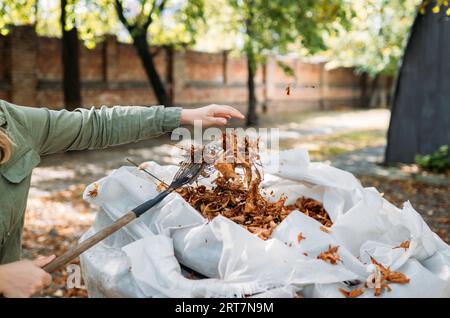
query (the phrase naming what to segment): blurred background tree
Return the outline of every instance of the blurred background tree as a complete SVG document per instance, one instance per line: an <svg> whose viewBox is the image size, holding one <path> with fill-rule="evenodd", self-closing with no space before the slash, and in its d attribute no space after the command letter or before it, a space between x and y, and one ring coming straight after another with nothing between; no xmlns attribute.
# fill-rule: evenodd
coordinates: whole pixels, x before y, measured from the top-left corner
<svg viewBox="0 0 450 318"><path fill-rule="evenodd" d="M15 25L36 25L37 18L38 14L38 2L35 0L21 0L17 1L11 0L2 0L0 3L0 35L7 35L11 27Z"/></svg>
<svg viewBox="0 0 450 318"><path fill-rule="evenodd" d="M181 45L186 46L194 43L195 35L197 30L196 25L197 21L203 18L203 0L188 0L181 3L179 1L159 0L141 0L132 2L129 9L124 5L125 1L119 0L115 0L115 6L119 20L128 31L132 39L133 44L136 49L158 101L160 105L170 106L172 103L170 96L167 92L160 75L159 75L154 62L154 57L158 51L152 53L148 51L149 45L170 46ZM153 34L157 34L155 41L153 39ZM152 27L151 32L148 31Z"/></svg>
<svg viewBox="0 0 450 318"><path fill-rule="evenodd" d="M17 1L5 0L0 2L0 34L7 35L12 25L33 25L39 35L50 36L57 36L62 38L62 46L61 57L63 72L62 91L63 89L65 109L71 110L82 106L79 58L79 39L81 39L88 48L93 48L98 41L102 40L104 34L115 31L117 22L114 18L115 14L108 0L91 1L87 0L62 0L58 1L38 0L21 0Z"/></svg>
<svg viewBox="0 0 450 318"><path fill-rule="evenodd" d="M386 75L392 78L396 74L399 62L403 54L403 50L409 33L419 1L415 0L392 1L388 0L353 0L352 5L354 14L351 18L346 29L338 25L339 31L325 38L329 48L323 55L328 59L327 68L348 67L353 67L362 74L361 81L362 92L361 101L361 107L370 107L376 104L373 99L375 90L381 75Z"/></svg>
<svg viewBox="0 0 450 318"><path fill-rule="evenodd" d="M375 87L378 74L394 73L413 14L414 6L417 0L394 1L382 0L330 0L306 0L300 1L278 0L218 0L214 1L192 0L60 0L61 4L49 0L3 0L0 5L0 32L7 33L9 25L34 24L39 35L62 36L61 28L65 29L64 47L71 47L62 54L65 68L69 73L65 77L69 83L63 87L72 87L72 93L67 89L65 95L73 94L75 102L65 101L68 108L81 104L77 72L75 35L89 48L95 47L95 43L103 39L104 33L116 34L120 40L134 44L159 103L166 105L171 105L171 97L155 67L154 54L146 49L149 45L180 48L193 47L201 50L216 51L225 49L245 53L248 63L248 117L248 125L256 124L258 120L256 95L254 78L257 67L265 63L267 54L284 54L294 52L301 55L322 55L329 59L328 67L351 66L373 78L371 87ZM61 5L65 10L65 20L61 20ZM369 104L363 99L364 106Z"/></svg>
<svg viewBox="0 0 450 318"><path fill-rule="evenodd" d="M280 0L230 0L231 7L235 10L235 17L233 25L242 35L242 50L247 59L248 80L247 78L248 97L247 125L254 125L258 123L256 92L255 87L255 73L258 66L264 63L268 53L285 54L295 48L304 48L308 54L314 54L327 48L324 41L325 34L333 34L338 31L338 24L345 29L348 25L347 21L351 12L347 1L341 0L292 1Z"/></svg>
<svg viewBox="0 0 450 318"><path fill-rule="evenodd" d="M77 37L90 49L107 34L116 34L120 41L133 42L159 103L171 106L170 85L166 85L157 71L153 57L158 49L148 50L149 45L167 48L193 48L210 51L229 50L247 56L248 125L258 124L258 115L255 82L255 74L258 67L264 64L268 55L293 53L304 56L313 55L327 58L327 69L341 66L354 67L363 74L361 106L367 107L371 105L372 96L381 75L395 75L404 50L406 40L417 10L445 16L450 14L447 0L406 0L400 1L378 0L304 0L300 1L280 0L104 0L95 1L85 0L2 0L0 4L0 34L7 34L12 25L33 24L38 34L48 36L61 36L64 29L69 37L63 37L64 47L70 47L62 54L65 67L70 71L65 76L66 95L73 94L74 103L66 99L66 107L70 109L81 104L79 77L77 73L76 48ZM61 20L63 8L65 18ZM288 72L287 67L280 65Z"/></svg>
<svg viewBox="0 0 450 318"><path fill-rule="evenodd" d="M63 83L64 103L65 109L72 110L82 106L80 73L79 56L79 50L78 31L74 12L76 3L72 0L60 0L60 21L62 44L62 55L63 77Z"/></svg>
<svg viewBox="0 0 450 318"><path fill-rule="evenodd" d="M447 149L450 144L450 116L448 102L450 98L450 73L445 70L450 70L450 44L448 40L450 36L450 11L449 0L426 0L421 2L416 16L414 20L398 74L398 78L391 108L391 115L387 138L387 144L385 156L385 163L413 163L418 158L418 163L422 166L427 156L423 157L416 155L430 155L445 168L448 161L448 151L444 152L438 149Z"/></svg>

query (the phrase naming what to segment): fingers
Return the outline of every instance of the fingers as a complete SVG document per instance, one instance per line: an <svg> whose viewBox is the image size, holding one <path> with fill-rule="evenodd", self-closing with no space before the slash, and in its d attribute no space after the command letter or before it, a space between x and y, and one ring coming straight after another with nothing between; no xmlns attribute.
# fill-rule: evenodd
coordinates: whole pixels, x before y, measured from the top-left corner
<svg viewBox="0 0 450 318"><path fill-rule="evenodd" d="M51 284L52 279L51 275L43 270L41 270L39 274L39 278L40 282L37 286L35 286L38 290ZM34 264L40 268L44 267L46 265L56 258L57 257L55 255L47 256L47 257L43 256L40 256L33 261Z"/></svg>
<svg viewBox="0 0 450 318"><path fill-rule="evenodd" d="M230 119L232 118L231 115L227 114L217 113L213 115L216 117L221 117L226 119Z"/></svg>
<svg viewBox="0 0 450 318"><path fill-rule="evenodd" d="M28 297L32 296L32 295L37 293L51 284L52 278L50 274L39 268L39 272L34 273L35 277L35 280L33 284L29 286L30 288L28 291L29 294Z"/></svg>
<svg viewBox="0 0 450 318"><path fill-rule="evenodd" d="M246 117L240 112L236 109L230 106L226 105L214 105L215 107L214 111L214 115L220 117L228 117L228 119L232 118L243 119Z"/></svg>
<svg viewBox="0 0 450 318"><path fill-rule="evenodd" d="M195 120L201 120L205 126L217 125L221 126L226 125L228 120L232 118L243 119L246 117L233 107L226 105L219 105L213 104L208 106L196 109L183 109L181 113L180 124L186 124L193 125Z"/></svg>
<svg viewBox="0 0 450 318"><path fill-rule="evenodd" d="M213 117L209 119L208 126L215 125L222 126L227 124L227 118L219 117Z"/></svg>
<svg viewBox="0 0 450 318"><path fill-rule="evenodd" d="M56 257L55 255L51 255L51 256L44 257L46 256L40 256L36 258L33 262L36 266L41 267L41 268L51 262Z"/></svg>
<svg viewBox="0 0 450 318"><path fill-rule="evenodd" d="M46 272L45 272L42 278L43 287L49 286L51 284L52 278L50 274Z"/></svg>

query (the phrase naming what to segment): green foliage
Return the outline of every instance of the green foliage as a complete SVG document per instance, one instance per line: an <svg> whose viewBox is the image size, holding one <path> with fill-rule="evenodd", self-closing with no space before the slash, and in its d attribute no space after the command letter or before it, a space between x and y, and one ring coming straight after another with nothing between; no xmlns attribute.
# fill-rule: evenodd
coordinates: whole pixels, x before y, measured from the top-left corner
<svg viewBox="0 0 450 318"><path fill-rule="evenodd" d="M0 35L6 35L9 33L11 25L25 25L34 23L36 19L36 0L2 0L0 3Z"/></svg>
<svg viewBox="0 0 450 318"><path fill-rule="evenodd" d="M203 16L203 0L168 0L164 12L152 11L153 20L148 30L148 36L154 45L168 45L179 44L184 46L193 44L198 31L204 23ZM80 38L88 48L93 48L97 42L101 41L105 34L116 34L121 41L130 42L131 38L119 21L116 12L113 0L68 0L67 9L67 28L70 29L76 26ZM60 18L60 0L47 1L29 0L0 0L0 34L7 35L13 25L35 25L36 30L39 35L57 37L61 37ZM126 12L126 16L131 22L142 26L150 12L152 5L157 1L147 0L125 0L123 5L131 7Z"/></svg>
<svg viewBox="0 0 450 318"><path fill-rule="evenodd" d="M167 7L164 13L156 16L149 28L149 38L153 45L168 45L180 48L181 47L191 46L195 44L196 39L199 29L205 24L204 7L204 0L191 0L177 1L173 1L168 1Z"/></svg>
<svg viewBox="0 0 450 318"><path fill-rule="evenodd" d="M282 61L278 60L277 61L277 65L282 69L285 74L291 77L295 77L295 73L293 69L287 64Z"/></svg>
<svg viewBox="0 0 450 318"><path fill-rule="evenodd" d="M4 35L8 34L13 25L34 25L38 34L45 36L61 36L60 19L61 10L59 1L18 0L2 0L0 3L0 34ZM77 27L79 36L86 46L90 48L94 47L96 42L100 41L106 33L116 33L118 30L117 25L117 21L113 6L110 0L68 0L66 8L67 12L67 29L71 29L75 26Z"/></svg>
<svg viewBox="0 0 450 318"><path fill-rule="evenodd" d="M415 160L416 162L422 169L438 173L444 173L450 169L450 164L449 145L442 145L438 150L431 154L422 156L423 155L416 155Z"/></svg>
<svg viewBox="0 0 450 318"><path fill-rule="evenodd" d="M384 0L355 0L351 2L354 13L349 22L350 28L346 30L342 28L333 35L327 38L327 42L330 48L325 55L330 61L327 65L328 68L345 67L354 67L361 72L366 72L373 76L378 74L395 75L399 61L403 53L404 46L417 9L418 0L404 0L400 1Z"/></svg>
<svg viewBox="0 0 450 318"><path fill-rule="evenodd" d="M229 0L230 5L235 11L234 27L242 34L243 42L242 49L248 56L252 56L252 63L254 68L265 61L265 57L269 52L283 54L301 47L306 49L308 53L315 53L326 48L324 38L325 34L332 34L336 32L338 25L346 27L348 19L352 15L346 0L302 0L298 1L280 0Z"/></svg>
<svg viewBox="0 0 450 318"><path fill-rule="evenodd" d="M204 15L207 23L199 24L197 31L197 39L194 48L201 51L216 52L225 50L230 51L234 54L240 51L242 47L242 36L239 13L232 7L229 0L216 0L212 1L205 1L204 6Z"/></svg>
<svg viewBox="0 0 450 318"><path fill-rule="evenodd" d="M418 9L421 14L425 14L429 10L436 14L443 11L450 16L449 0L401 0L353 0L352 6L355 13L349 22L350 28L347 30L343 29L326 39L330 49L324 55L329 59L328 68L345 67L354 67L360 72L366 72L373 77L378 74L395 75L401 58L412 23Z"/></svg>
<svg viewBox="0 0 450 318"><path fill-rule="evenodd" d="M154 45L194 46L200 50L215 51L224 49L251 53L254 58L254 67L263 62L267 53L282 54L289 52L325 55L330 61L326 67L333 68L341 66L354 67L361 72L367 72L373 76L380 73L391 75L395 74L417 7L422 14L430 10L434 13L445 12L450 15L450 7L447 0L256 0L167 0L164 12L152 12L153 18L148 30L148 37ZM132 38L119 22L115 11L114 0L68 0L68 28L77 26L80 37L88 47L92 47L108 33L115 34L123 41L130 42ZM59 18L60 14L60 1L16 0L0 0L0 34L4 35L9 32L11 25L34 24L39 35L60 36ZM124 6L127 10L126 15L130 22L142 26L152 9L160 0L122 0ZM245 25L251 15L251 25Z"/></svg>
<svg viewBox="0 0 450 318"><path fill-rule="evenodd" d="M68 6L66 9L68 14L67 19L67 27L69 30L74 27L77 27L79 37L89 49L95 47L96 43L102 40L105 34L117 32L117 19L115 15L114 8L110 0L98 0L94 1L88 0L68 0ZM46 24L46 31L44 31L44 25L40 26L40 23L38 19L38 31L48 33L53 23ZM61 10L57 10L59 16Z"/></svg>

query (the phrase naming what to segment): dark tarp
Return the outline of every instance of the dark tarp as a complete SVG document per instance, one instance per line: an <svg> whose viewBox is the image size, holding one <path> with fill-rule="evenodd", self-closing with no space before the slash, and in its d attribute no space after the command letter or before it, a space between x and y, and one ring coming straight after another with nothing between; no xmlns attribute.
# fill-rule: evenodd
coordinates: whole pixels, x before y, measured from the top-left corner
<svg viewBox="0 0 450 318"><path fill-rule="evenodd" d="M414 162L415 154L429 154L437 150L441 145L450 144L450 18L445 15L445 10L438 14L433 14L429 8L425 15L418 14L413 25L410 37L407 45L398 77L397 84L392 106L391 120L388 135L388 142L385 159L387 163L401 162L408 163Z"/></svg>

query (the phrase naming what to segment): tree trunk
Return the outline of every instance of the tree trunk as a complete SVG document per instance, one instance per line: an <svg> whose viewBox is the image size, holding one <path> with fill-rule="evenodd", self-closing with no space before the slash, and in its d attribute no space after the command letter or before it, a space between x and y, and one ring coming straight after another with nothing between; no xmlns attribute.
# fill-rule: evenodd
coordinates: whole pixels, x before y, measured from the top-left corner
<svg viewBox="0 0 450 318"><path fill-rule="evenodd" d="M148 78L153 88L154 92L159 104L166 106L171 106L171 101L169 96L167 93L159 75L156 69L154 62L153 57L149 51L148 40L147 42L146 34L141 35L137 35L133 37L133 43L137 51Z"/></svg>
<svg viewBox="0 0 450 318"><path fill-rule="evenodd" d="M365 72L361 74L360 81L361 96L360 101L360 108L367 109L371 108L372 106L376 106L374 101L375 93L376 93L379 81L380 75L378 74L373 78L366 72Z"/></svg>
<svg viewBox="0 0 450 318"><path fill-rule="evenodd" d="M365 72L361 74L360 79L361 99L360 97L360 108L367 108L368 98L368 77L369 77L367 72Z"/></svg>
<svg viewBox="0 0 450 318"><path fill-rule="evenodd" d="M378 101L377 103L377 92L380 76L378 73L372 80L371 83L371 88L370 90L367 108L377 107L379 103Z"/></svg>
<svg viewBox="0 0 450 318"><path fill-rule="evenodd" d="M258 124L259 120L256 109L257 105L257 101L256 94L254 76L255 78L255 71L253 66L254 64L253 58L253 54L249 53L247 55L247 62L248 78L247 82L248 90L248 105L247 122L247 126L253 126Z"/></svg>
<svg viewBox="0 0 450 318"><path fill-rule="evenodd" d="M80 70L79 65L79 47L77 30L75 27L68 31L66 29L66 17L67 13L66 10L67 0L61 0L61 14L62 42L62 55L63 77L64 106L68 110L73 110L76 108L81 107L82 104L81 95Z"/></svg>
<svg viewBox="0 0 450 318"><path fill-rule="evenodd" d="M252 0L249 0L244 2L247 7L249 14L245 20L246 34L247 38L246 41L245 48L247 60L247 65L248 77L247 81L248 91L248 104L247 123L246 121L247 126L251 126L258 125L259 120L256 108L257 106L257 101L255 87L255 79L256 63L252 41L253 27L253 23L254 15L252 10L253 2Z"/></svg>
<svg viewBox="0 0 450 318"><path fill-rule="evenodd" d="M391 109L391 114L385 158L385 163L409 163L414 162L416 154L429 154L435 151L442 145L450 145L450 120L449 111L450 89L450 51L450 23L445 16L445 9L436 15L428 9L425 15L417 14L410 35L397 80L395 92Z"/></svg>
<svg viewBox="0 0 450 318"><path fill-rule="evenodd" d="M394 78L393 76L389 76L386 81L386 89L385 87L386 101L387 107L389 107L391 105L392 101L392 97L394 93L395 87L395 83Z"/></svg>

